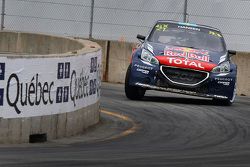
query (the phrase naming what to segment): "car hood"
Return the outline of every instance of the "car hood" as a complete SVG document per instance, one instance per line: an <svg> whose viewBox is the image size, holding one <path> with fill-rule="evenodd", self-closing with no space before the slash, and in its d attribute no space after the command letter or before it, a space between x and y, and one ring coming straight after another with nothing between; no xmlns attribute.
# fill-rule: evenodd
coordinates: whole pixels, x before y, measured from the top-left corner
<svg viewBox="0 0 250 167"><path fill-rule="evenodd" d="M145 48L152 52L162 65L173 66L183 68L187 68L197 70L210 71L216 66L227 59L227 56L225 52L224 53L205 50L206 49L197 49L179 46L173 46L156 43L145 42L144 47Z"/></svg>

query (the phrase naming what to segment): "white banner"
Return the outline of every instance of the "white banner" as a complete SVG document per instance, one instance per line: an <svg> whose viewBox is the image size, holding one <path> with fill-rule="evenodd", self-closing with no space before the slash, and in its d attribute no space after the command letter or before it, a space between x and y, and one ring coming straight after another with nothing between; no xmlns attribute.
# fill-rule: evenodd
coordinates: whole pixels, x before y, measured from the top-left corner
<svg viewBox="0 0 250 167"><path fill-rule="evenodd" d="M101 51L76 56L52 58L14 58L0 57L0 117L7 118L28 117L48 115L70 112L74 111L95 103L99 100L100 96L101 74Z"/></svg>

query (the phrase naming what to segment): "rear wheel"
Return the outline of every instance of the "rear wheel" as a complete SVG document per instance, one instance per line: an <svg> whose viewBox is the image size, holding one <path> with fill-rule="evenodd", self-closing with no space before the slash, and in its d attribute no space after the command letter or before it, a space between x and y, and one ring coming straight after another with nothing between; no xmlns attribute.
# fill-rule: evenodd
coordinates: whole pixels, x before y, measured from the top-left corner
<svg viewBox="0 0 250 167"><path fill-rule="evenodd" d="M132 100L139 100L143 98L145 94L146 90L145 89L140 87L134 86L129 85L129 81L131 72L131 64L130 64L127 70L125 81L125 91L126 97Z"/></svg>

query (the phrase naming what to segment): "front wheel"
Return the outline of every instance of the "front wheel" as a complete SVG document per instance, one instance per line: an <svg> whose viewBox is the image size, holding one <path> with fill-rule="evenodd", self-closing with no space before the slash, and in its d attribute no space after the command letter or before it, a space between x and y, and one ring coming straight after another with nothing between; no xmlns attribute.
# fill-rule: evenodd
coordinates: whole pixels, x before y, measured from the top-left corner
<svg viewBox="0 0 250 167"><path fill-rule="evenodd" d="M143 98L145 94L146 90L143 88L129 85L129 81L131 72L131 64L130 64L127 70L125 81L125 91L126 97L132 100L139 100Z"/></svg>
<svg viewBox="0 0 250 167"><path fill-rule="evenodd" d="M236 83L235 83L232 97L230 98L232 99L218 99L214 98L213 100L216 104L229 106L232 105L235 99L236 95Z"/></svg>

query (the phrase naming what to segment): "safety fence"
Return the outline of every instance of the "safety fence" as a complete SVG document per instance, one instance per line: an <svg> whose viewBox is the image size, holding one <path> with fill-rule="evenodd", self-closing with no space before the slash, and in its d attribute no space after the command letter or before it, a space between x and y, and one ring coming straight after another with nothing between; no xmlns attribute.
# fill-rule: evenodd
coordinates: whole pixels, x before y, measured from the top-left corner
<svg viewBox="0 0 250 167"><path fill-rule="evenodd" d="M86 0L10 0L2 0L1 6L2 10L1 28L7 30L12 30L58 34L67 36L71 36L109 40L115 40L135 42L137 33L146 35L150 28L156 20L162 19L167 20L188 21L213 26L218 28L222 31L230 49L245 51L250 51L250 29L248 28L250 24L250 11L249 13L250 4L250 0L236 0L232 1L228 0L166 0Z"/></svg>

